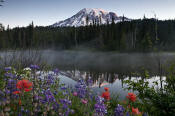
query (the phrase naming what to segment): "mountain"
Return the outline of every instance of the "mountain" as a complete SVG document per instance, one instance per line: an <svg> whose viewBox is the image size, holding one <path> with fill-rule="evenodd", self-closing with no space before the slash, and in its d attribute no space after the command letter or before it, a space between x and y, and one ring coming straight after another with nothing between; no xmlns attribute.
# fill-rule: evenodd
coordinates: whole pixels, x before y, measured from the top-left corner
<svg viewBox="0 0 175 116"><path fill-rule="evenodd" d="M117 14L113 12L108 12L101 9L83 8L85 9L80 10L78 13L67 19L56 23L50 26L55 27L62 27L71 26L75 26L75 27L88 25L95 24L105 24L110 23L108 24L112 23L112 21L113 19L115 23L119 22L123 20L125 21L129 21L132 20L122 16L117 16Z"/></svg>

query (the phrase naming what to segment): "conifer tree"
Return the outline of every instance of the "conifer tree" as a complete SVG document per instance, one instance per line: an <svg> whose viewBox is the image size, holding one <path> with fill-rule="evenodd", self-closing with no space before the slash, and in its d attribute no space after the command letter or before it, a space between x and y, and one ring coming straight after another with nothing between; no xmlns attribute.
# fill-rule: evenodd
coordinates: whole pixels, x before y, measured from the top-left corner
<svg viewBox="0 0 175 116"><path fill-rule="evenodd" d="M87 14L86 19L86 26L88 26L89 22L89 18Z"/></svg>

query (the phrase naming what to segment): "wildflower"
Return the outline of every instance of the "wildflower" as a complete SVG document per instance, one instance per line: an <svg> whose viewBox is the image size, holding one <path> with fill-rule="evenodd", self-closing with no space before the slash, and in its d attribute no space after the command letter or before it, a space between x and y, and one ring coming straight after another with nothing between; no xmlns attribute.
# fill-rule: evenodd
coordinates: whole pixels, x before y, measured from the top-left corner
<svg viewBox="0 0 175 116"><path fill-rule="evenodd" d="M73 92L73 96L77 96L77 92Z"/></svg>
<svg viewBox="0 0 175 116"><path fill-rule="evenodd" d="M136 95L133 93L128 93L128 96L126 96L130 101L135 102L136 100Z"/></svg>
<svg viewBox="0 0 175 116"><path fill-rule="evenodd" d="M105 116L103 115L107 114L107 109L104 103L104 98L103 98L100 96L99 95L96 99L95 109L96 113L100 116Z"/></svg>
<svg viewBox="0 0 175 116"><path fill-rule="evenodd" d="M126 116L130 116L130 113L128 112L127 111Z"/></svg>
<svg viewBox="0 0 175 116"><path fill-rule="evenodd" d="M84 98L86 96L87 92L87 86L84 80L79 80L77 84L75 86L77 94L77 96L81 97L79 98Z"/></svg>
<svg viewBox="0 0 175 116"><path fill-rule="evenodd" d="M48 89L45 91L44 90L45 97L44 101L49 103L54 102L56 101L53 93Z"/></svg>
<svg viewBox="0 0 175 116"><path fill-rule="evenodd" d="M31 71L31 68L27 67L27 68L22 69L25 71Z"/></svg>
<svg viewBox="0 0 175 116"><path fill-rule="evenodd" d="M8 72L4 74L6 77L15 78L17 77L15 74L9 73Z"/></svg>
<svg viewBox="0 0 175 116"><path fill-rule="evenodd" d="M53 105L53 108L56 112L59 108L59 105L56 101Z"/></svg>
<svg viewBox="0 0 175 116"><path fill-rule="evenodd" d="M115 116L124 116L124 110L126 109L122 108L124 107L118 104L116 108L115 109Z"/></svg>
<svg viewBox="0 0 175 116"><path fill-rule="evenodd" d="M64 83L61 87L61 90L66 90L67 88L65 84Z"/></svg>
<svg viewBox="0 0 175 116"><path fill-rule="evenodd" d="M106 91L109 91L109 88L108 87L104 87L105 92Z"/></svg>
<svg viewBox="0 0 175 116"><path fill-rule="evenodd" d="M107 100L110 100L110 97L109 88L106 87L104 88L105 92L103 92L101 97L102 97Z"/></svg>
<svg viewBox="0 0 175 116"><path fill-rule="evenodd" d="M31 86L32 88L32 83L30 81L26 80L21 80L17 82L16 87L21 91L14 91L13 94L18 94L22 91L25 90L23 91L28 92L32 90Z"/></svg>
<svg viewBox="0 0 175 116"><path fill-rule="evenodd" d="M88 102L88 100L84 99L83 99L80 101L84 104L87 104Z"/></svg>
<svg viewBox="0 0 175 116"><path fill-rule="evenodd" d="M30 65L30 68L33 69L37 69L38 71L39 67L38 65Z"/></svg>
<svg viewBox="0 0 175 116"><path fill-rule="evenodd" d="M67 99L60 99L60 101L62 104L71 105L71 101Z"/></svg>
<svg viewBox="0 0 175 116"><path fill-rule="evenodd" d="M59 71L59 69L57 68L53 70L54 74L58 75Z"/></svg>
<svg viewBox="0 0 175 116"><path fill-rule="evenodd" d="M60 103L62 104L62 108L65 112L64 113L65 116L67 116L70 114L68 113L72 113L70 108L68 107L71 105L71 101L67 99L60 99Z"/></svg>
<svg viewBox="0 0 175 116"><path fill-rule="evenodd" d="M31 91L32 84L33 83L28 80L23 79L23 80L18 81L16 86L17 86L18 89L22 90L25 89L23 90L30 89Z"/></svg>
<svg viewBox="0 0 175 116"><path fill-rule="evenodd" d="M140 112L139 112L138 108L136 108L132 107L132 113L136 115L138 115L142 113Z"/></svg>
<svg viewBox="0 0 175 116"><path fill-rule="evenodd" d="M5 67L4 70L7 72L11 70L13 68L9 67Z"/></svg>
<svg viewBox="0 0 175 116"><path fill-rule="evenodd" d="M20 94L22 92L18 91L14 91L13 94Z"/></svg>
<svg viewBox="0 0 175 116"><path fill-rule="evenodd" d="M23 90L25 90L25 92L28 92L32 90L32 88L28 89L27 88Z"/></svg>
<svg viewBox="0 0 175 116"><path fill-rule="evenodd" d="M87 85L90 86L94 85L93 84L93 80L90 79L90 77L87 81Z"/></svg>
<svg viewBox="0 0 175 116"><path fill-rule="evenodd" d="M7 90L5 90L10 92L8 93L11 93L15 91L16 91L16 85L17 81L12 79L8 79L7 84L6 88L7 86Z"/></svg>
<svg viewBox="0 0 175 116"><path fill-rule="evenodd" d="M47 84L49 85L54 83L54 79L53 75L50 74L48 75L46 81L47 79Z"/></svg>

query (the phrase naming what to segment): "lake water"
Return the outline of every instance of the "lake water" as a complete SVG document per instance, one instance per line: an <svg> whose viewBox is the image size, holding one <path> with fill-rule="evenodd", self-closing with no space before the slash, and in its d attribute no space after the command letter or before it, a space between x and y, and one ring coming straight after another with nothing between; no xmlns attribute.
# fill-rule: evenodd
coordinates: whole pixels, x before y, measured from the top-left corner
<svg viewBox="0 0 175 116"><path fill-rule="evenodd" d="M92 89L95 95L96 94L102 95L100 94L104 91L104 87L108 87L110 90L111 96L118 96L121 100L125 99L128 92L132 92L134 91L129 91L125 88L128 86L124 83L123 82L124 80L128 80L128 79L132 80L137 81L143 78L141 77L128 77L128 76L121 78L119 78L119 75L114 73L112 74L102 74L104 73L93 75L92 73L88 72L81 71L75 70L77 71L61 71L60 76L59 74L60 82L66 84L67 86L71 86L71 87L75 85L77 80L79 79L83 79L86 80L88 78L92 78L93 82ZM158 86L156 87L161 87L160 79L160 77L156 76L144 80L149 82L149 86L152 86L154 81L158 82ZM166 80L165 79L164 75L161 79L164 80ZM165 83L162 83L162 87L164 84Z"/></svg>
<svg viewBox="0 0 175 116"><path fill-rule="evenodd" d="M35 52L31 51L17 51L14 55L14 51L2 52L0 53L2 61L6 61L6 65L12 64L14 59L20 61L24 63L33 63L32 60L36 60L35 63L40 62L44 62L56 68L57 67L61 71L60 78L60 82L72 86L75 84L78 79L83 78L91 78L93 81L93 89L95 93L101 93L104 87L109 87L111 94L118 95L120 99L124 99L128 92L128 91L123 89L127 86L123 82L124 79L138 79L141 75L137 77L132 73L138 73L142 74L144 69L148 70L150 74L150 79L148 79L151 87L151 82L155 80L160 82L160 76L166 75L166 70L171 63L175 60L175 53L127 53L105 52L101 52L79 51L63 51L45 50Z"/></svg>

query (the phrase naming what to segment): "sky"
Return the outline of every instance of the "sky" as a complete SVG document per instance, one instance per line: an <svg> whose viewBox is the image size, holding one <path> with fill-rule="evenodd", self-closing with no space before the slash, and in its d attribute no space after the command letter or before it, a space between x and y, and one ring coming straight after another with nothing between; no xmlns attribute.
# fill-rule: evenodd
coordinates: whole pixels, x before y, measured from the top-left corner
<svg viewBox="0 0 175 116"><path fill-rule="evenodd" d="M164 20L167 19L174 19L175 17L175 0L5 0L2 7L0 7L0 23L1 23L5 26L9 25L12 29L12 27L20 26L20 27L29 25L33 20L35 27L36 25L41 26L46 26L65 19L70 17L75 14L79 11L84 8L100 8L109 11L115 12L118 16L122 16L124 14L126 17L134 19L143 18L144 15L149 18L153 18L155 13L159 20L160 19Z"/></svg>

